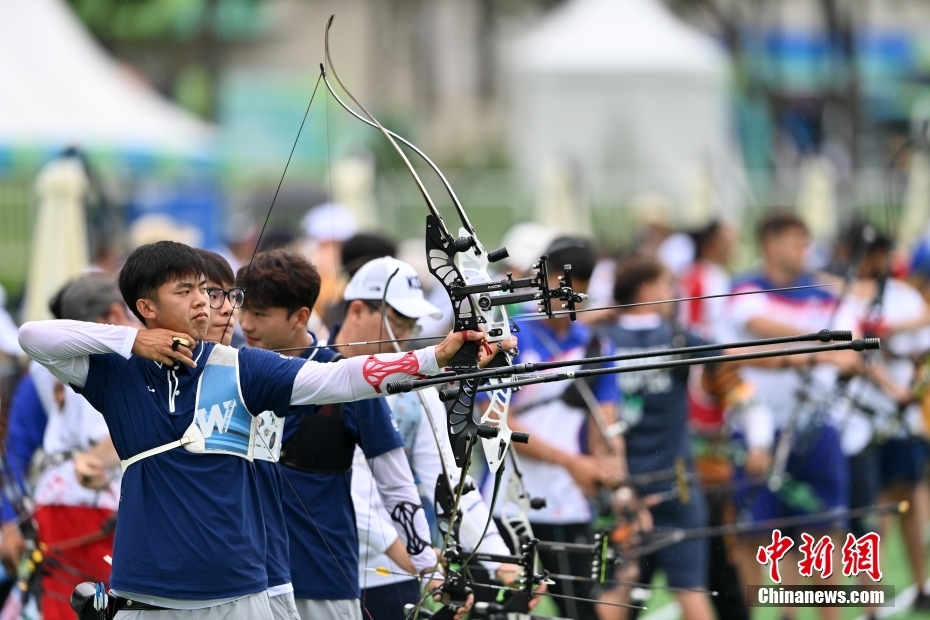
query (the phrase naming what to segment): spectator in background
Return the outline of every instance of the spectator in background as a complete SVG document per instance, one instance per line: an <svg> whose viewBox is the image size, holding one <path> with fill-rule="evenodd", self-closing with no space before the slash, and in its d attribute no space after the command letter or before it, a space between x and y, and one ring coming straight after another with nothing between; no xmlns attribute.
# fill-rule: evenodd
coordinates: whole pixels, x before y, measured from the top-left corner
<svg viewBox="0 0 930 620"><path fill-rule="evenodd" d="M398 251L395 243L387 237L374 233L357 233L343 243L340 256L342 269L340 276L339 290L343 290L347 281L353 277L360 267L374 259L387 256L394 257ZM342 320L344 311L344 305L341 300L326 307L323 322L325 326L321 337L327 337L331 328ZM309 330L320 335L321 332L315 325L311 325Z"/></svg>
<svg viewBox="0 0 930 620"><path fill-rule="evenodd" d="M361 266L375 259L383 257L394 257L397 253L397 246L393 241L385 236L374 233L357 233L345 241L341 249L341 262L342 268L348 278L352 278Z"/></svg>
<svg viewBox="0 0 930 620"><path fill-rule="evenodd" d="M240 267L248 263L256 250L258 231L251 212L236 211L228 214L225 220L224 231L224 245L215 249L228 263L233 272L236 273Z"/></svg>
<svg viewBox="0 0 930 620"><path fill-rule="evenodd" d="M306 213L301 222L303 234L307 243L304 247L305 257L316 267L321 277L320 294L314 309L318 315L324 316L328 307L340 302L344 283L341 279L341 260L343 244L357 232L357 224L355 216L344 206L330 202L315 206Z"/></svg>
<svg viewBox="0 0 930 620"><path fill-rule="evenodd" d="M625 474L622 437L613 437L610 454L594 455L589 447L597 425L588 422L590 416L599 416L608 428L616 419L617 391L615 377L601 376L592 381L558 382L528 386L512 395L510 425L513 430L529 432L533 440L526 444L512 444L520 456L526 486L532 497L546 498L546 506L529 514L534 535L543 540L574 543L591 542L590 524L595 516L590 500L603 488L615 485ZM514 363L575 359L612 353L607 339L595 337L587 326L562 315L551 320L518 321L520 352ZM547 249L550 286L557 286L556 278L562 274L564 265L572 265L573 286L576 292L584 293L596 261L596 254L589 240L572 237L559 237ZM539 553L542 564L551 572L581 575L590 571L587 559L581 555L547 551ZM561 615L575 619L597 618L594 606L589 602L557 599ZM550 591L569 596L591 598L591 584L556 580ZM560 372L578 368L566 366ZM498 505L496 517L502 513Z"/></svg>
<svg viewBox="0 0 930 620"><path fill-rule="evenodd" d="M44 451L33 496L36 506L34 517L38 540L48 545L42 570L43 617L48 620L73 620L74 616L68 601L74 586L89 579L107 582L110 569L103 557L112 553L114 519L120 496L120 463L102 415L67 385L63 385L45 368L33 362L29 374L21 383L13 404L6 443L12 474L22 481L26 479L33 454L41 447ZM57 318L117 325L139 326L126 308L114 277L94 272L80 277L64 287L49 306ZM19 498L5 497L0 555L8 571L13 574L26 545L19 520L29 535L29 515L17 514ZM55 544L90 537L84 544L67 544L67 551L55 552Z"/></svg>

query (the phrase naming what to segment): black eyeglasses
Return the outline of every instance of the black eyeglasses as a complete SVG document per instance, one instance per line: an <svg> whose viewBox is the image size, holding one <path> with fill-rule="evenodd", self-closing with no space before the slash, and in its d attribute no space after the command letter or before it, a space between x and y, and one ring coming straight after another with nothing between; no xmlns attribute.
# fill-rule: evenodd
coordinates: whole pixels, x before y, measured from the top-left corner
<svg viewBox="0 0 930 620"><path fill-rule="evenodd" d="M224 304L225 298L228 298L233 309L237 309L241 307L244 301L245 293L245 289L237 287L231 287L228 291L220 288L207 288L206 291L209 297L211 309L221 309Z"/></svg>

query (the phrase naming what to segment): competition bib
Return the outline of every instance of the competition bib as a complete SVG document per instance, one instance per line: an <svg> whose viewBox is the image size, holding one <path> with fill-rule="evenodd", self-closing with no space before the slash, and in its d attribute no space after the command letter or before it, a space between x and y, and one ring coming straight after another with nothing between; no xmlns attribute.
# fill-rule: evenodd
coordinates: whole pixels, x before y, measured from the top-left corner
<svg viewBox="0 0 930 620"><path fill-rule="evenodd" d="M270 411L265 411L256 417L256 431L253 436L253 458L273 462L279 461L283 436L284 418L279 417Z"/></svg>

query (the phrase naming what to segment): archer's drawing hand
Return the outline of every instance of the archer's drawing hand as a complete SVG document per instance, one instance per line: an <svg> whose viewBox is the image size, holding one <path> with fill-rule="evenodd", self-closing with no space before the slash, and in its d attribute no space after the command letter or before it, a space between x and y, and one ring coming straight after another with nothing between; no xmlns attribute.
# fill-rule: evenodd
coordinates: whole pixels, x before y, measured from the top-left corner
<svg viewBox="0 0 930 620"><path fill-rule="evenodd" d="M178 361L192 368L196 368L191 347L195 346L196 341L191 335L164 329L138 330L132 349L132 353L146 359L172 366ZM175 343L174 338L181 338L191 346L186 346L182 343Z"/></svg>

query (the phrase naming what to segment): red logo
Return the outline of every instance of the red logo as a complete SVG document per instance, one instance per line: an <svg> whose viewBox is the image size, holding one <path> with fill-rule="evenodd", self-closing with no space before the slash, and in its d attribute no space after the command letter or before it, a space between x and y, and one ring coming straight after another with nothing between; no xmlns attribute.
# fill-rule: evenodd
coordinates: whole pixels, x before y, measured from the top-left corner
<svg viewBox="0 0 930 620"><path fill-rule="evenodd" d="M813 577L813 570L818 571L823 579L831 576L833 571L832 556L835 545L829 536L824 536L815 543L813 537L806 533L802 533L802 544L798 547L803 557L798 563L800 576Z"/></svg>
<svg viewBox="0 0 930 620"><path fill-rule="evenodd" d="M878 582L883 578L880 566L880 535L873 532L856 539L852 534L847 534L846 540L842 548L842 572L845 577L857 576L861 573L868 575L873 581ZM802 542L798 548L803 557L798 563L799 575L812 578L816 570L824 580L833 574L833 563L832 554L835 549L835 544L829 536L823 536L818 540L806 533L801 533ZM761 565L769 565L771 580L775 583L782 583L778 563L794 545L794 541L791 537L783 536L780 530L776 529L772 533L772 544L758 547L756 558Z"/></svg>
<svg viewBox="0 0 930 620"><path fill-rule="evenodd" d="M774 529L772 536L772 544L764 547L759 546L756 559L761 565L770 564L770 577L773 582L777 583L781 583L781 577L779 572L778 563L790 549L794 545L794 541L789 537L783 537L780 530Z"/></svg>
<svg viewBox="0 0 930 620"><path fill-rule="evenodd" d="M882 580L879 558L879 548L880 538L879 534L873 532L856 539L852 533L848 534L842 549L843 576L856 576L863 572L876 582Z"/></svg>

